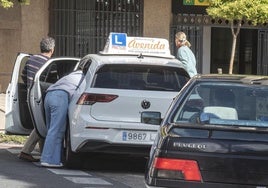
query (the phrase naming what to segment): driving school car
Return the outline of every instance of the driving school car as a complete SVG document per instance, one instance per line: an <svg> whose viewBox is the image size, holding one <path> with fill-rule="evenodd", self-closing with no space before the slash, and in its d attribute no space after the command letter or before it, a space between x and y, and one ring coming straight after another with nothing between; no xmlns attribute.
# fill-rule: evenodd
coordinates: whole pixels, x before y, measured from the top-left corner
<svg viewBox="0 0 268 188"><path fill-rule="evenodd" d="M268 187L268 76L238 75L221 75L200 75L190 80L177 97L172 104L166 115L159 129L159 131L151 150L145 177L147 187L164 187L175 188L179 187L196 188L264 188Z"/></svg>
<svg viewBox="0 0 268 188"><path fill-rule="evenodd" d="M90 54L82 58L87 61L89 66L82 83L73 96L70 102L69 109L69 123L67 128L66 145L66 160L70 165L76 158L76 153L83 152L97 152L118 153L148 155L151 146L155 138L160 122L154 119L162 119L173 99L190 78L188 74L181 63L170 54L168 41L163 39L153 38L129 37L123 33L111 33L105 46L104 50L97 54ZM44 80L40 81L40 75L47 74L48 67L47 64L36 74L33 85L30 91L30 110L33 117L34 125L41 136L46 136L46 128L44 120L43 106L44 90L52 83Z"/></svg>

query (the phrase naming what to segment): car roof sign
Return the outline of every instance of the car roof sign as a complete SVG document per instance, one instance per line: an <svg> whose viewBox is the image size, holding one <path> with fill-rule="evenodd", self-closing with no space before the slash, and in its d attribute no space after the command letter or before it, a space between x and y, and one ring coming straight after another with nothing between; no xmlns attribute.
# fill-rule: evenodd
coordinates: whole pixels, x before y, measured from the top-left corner
<svg viewBox="0 0 268 188"><path fill-rule="evenodd" d="M170 52L169 43L167 39L159 38L137 37L130 37L125 33L110 33L105 45L104 50L99 53L104 54L117 54L124 55L122 54L139 55L141 54L144 55L161 57L170 58L174 58L174 56L170 54Z"/></svg>

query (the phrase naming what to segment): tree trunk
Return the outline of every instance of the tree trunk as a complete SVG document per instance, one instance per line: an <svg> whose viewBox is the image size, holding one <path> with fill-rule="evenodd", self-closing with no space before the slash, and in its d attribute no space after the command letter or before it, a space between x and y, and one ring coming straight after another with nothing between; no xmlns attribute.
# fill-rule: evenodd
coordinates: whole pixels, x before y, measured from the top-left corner
<svg viewBox="0 0 268 188"><path fill-rule="evenodd" d="M233 67L235 54L236 46L237 36L233 35L233 39L232 48L230 61L229 68L229 74L232 74L233 72Z"/></svg>
<svg viewBox="0 0 268 188"><path fill-rule="evenodd" d="M229 74L232 74L233 72L233 68L235 55L236 47L237 37L240 31L241 25L242 20L239 20L237 25L238 25L235 33L234 28L234 19L231 23L231 28L233 39L232 48L230 61L229 68Z"/></svg>

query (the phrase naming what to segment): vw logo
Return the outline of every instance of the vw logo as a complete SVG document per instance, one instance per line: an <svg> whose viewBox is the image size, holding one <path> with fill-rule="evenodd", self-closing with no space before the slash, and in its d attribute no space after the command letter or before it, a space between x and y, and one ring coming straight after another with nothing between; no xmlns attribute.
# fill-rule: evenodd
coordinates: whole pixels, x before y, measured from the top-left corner
<svg viewBox="0 0 268 188"><path fill-rule="evenodd" d="M141 103L141 107L144 109L148 109L150 107L151 103L149 101L145 100L144 99Z"/></svg>

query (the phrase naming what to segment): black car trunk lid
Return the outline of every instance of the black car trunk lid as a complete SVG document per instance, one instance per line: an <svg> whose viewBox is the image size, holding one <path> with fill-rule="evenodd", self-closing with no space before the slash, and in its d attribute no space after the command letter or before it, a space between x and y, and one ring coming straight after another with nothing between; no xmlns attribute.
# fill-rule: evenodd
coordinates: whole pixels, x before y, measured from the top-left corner
<svg viewBox="0 0 268 188"><path fill-rule="evenodd" d="M194 128L184 128L174 127L170 132L161 150L166 152L166 157L171 158L189 159L197 161L202 178L202 181L207 182L222 182L234 184L268 185L268 133L265 131L254 132L225 130L198 129Z"/></svg>

